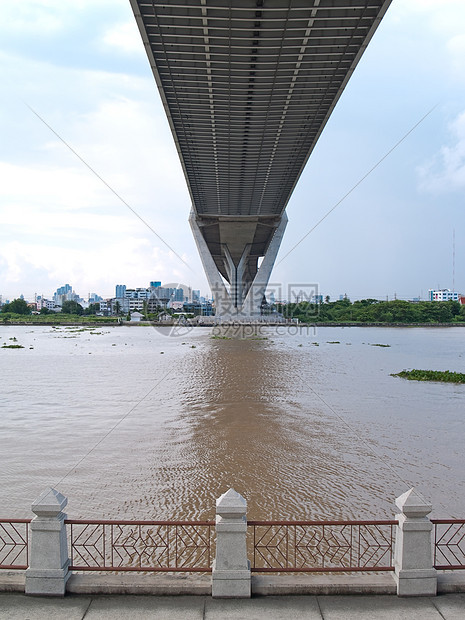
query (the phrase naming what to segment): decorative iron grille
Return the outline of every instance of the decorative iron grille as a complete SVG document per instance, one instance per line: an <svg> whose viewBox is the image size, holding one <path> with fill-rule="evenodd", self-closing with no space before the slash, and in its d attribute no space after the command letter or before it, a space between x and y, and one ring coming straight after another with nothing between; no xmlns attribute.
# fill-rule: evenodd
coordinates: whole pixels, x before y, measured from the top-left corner
<svg viewBox="0 0 465 620"><path fill-rule="evenodd" d="M253 541L252 572L309 572L390 571L394 570L393 564L394 542L394 531L397 521L329 521L325 522L307 521L248 521Z"/></svg>
<svg viewBox="0 0 465 620"><path fill-rule="evenodd" d="M69 530L70 569L82 571L134 571L211 572L213 552L213 540L214 522L206 521L112 521L90 520L66 520Z"/></svg>
<svg viewBox="0 0 465 620"><path fill-rule="evenodd" d="M450 570L465 569L465 520L447 519L441 519L439 520L432 520L434 527L434 557L433 564L436 569L445 570Z"/></svg>
<svg viewBox="0 0 465 620"><path fill-rule="evenodd" d="M13 569L24 570L28 568L28 536L30 519L0 519L0 569Z"/></svg>

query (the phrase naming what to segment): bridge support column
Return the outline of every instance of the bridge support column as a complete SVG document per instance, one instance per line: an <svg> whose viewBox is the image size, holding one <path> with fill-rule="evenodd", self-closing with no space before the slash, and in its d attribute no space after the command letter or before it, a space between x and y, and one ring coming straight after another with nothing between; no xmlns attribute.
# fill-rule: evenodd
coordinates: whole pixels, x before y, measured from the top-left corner
<svg viewBox="0 0 465 620"><path fill-rule="evenodd" d="M216 314L222 316L227 315L231 313L231 299L221 276L219 272L198 224L196 218L194 210L192 209L189 217L189 221L198 250L210 287L215 302Z"/></svg>
<svg viewBox="0 0 465 620"><path fill-rule="evenodd" d="M248 321L259 320L261 313L261 305L288 221L287 214L283 213L278 226L274 230L261 264L252 281L245 281L246 266L249 259L252 245L248 242L243 247L241 258L233 260L228 244L220 243L221 251L230 285L228 290L201 230L194 209L192 209L189 220L196 243L215 302L217 317L221 320Z"/></svg>
<svg viewBox="0 0 465 620"><path fill-rule="evenodd" d="M216 557L213 563L212 578L212 597L217 598L251 598L251 577L250 564L247 558L246 542L247 526L246 516L247 502L241 495L231 488L216 500L216 531L217 535L216 550Z"/></svg>
<svg viewBox="0 0 465 620"><path fill-rule="evenodd" d="M238 312L242 309L244 297L243 287L243 280L245 265L249 255L250 245L246 244L242 255L237 267L232 258L228 247L224 245L223 250L228 266L228 273L230 281L230 291L231 305L232 303L234 313Z"/></svg>
<svg viewBox="0 0 465 620"><path fill-rule="evenodd" d="M433 567L431 533L433 525L427 515L431 512L432 508L414 489L411 489L396 499L396 505L402 512L395 516L399 523L396 534L395 557L395 578L397 585L397 595L402 596L435 596L437 591L437 578L436 571Z"/></svg>
<svg viewBox="0 0 465 620"><path fill-rule="evenodd" d="M263 259L259 269L251 285L244 302L243 307L243 313L252 316L260 316L260 308L269 280L283 237L288 221L287 213L285 211L282 216L281 221L273 236L272 240Z"/></svg>

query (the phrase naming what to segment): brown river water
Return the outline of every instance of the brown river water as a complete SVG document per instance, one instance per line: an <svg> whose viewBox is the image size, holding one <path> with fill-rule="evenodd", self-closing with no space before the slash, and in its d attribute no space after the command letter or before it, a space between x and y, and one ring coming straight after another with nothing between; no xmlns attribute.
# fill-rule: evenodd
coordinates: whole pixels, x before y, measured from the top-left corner
<svg viewBox="0 0 465 620"><path fill-rule="evenodd" d="M198 328L180 333L139 326L88 329L68 328L0 326L0 343L10 344L13 337L24 349L0 349L0 517L29 517L31 502L49 485L70 498L67 510L70 517L160 519L213 518L216 497L232 486L247 498L250 519L391 518L396 511L394 499L413 485L434 505L434 517L465 517L465 385L412 382L389 376L407 367L465 372L465 328L262 328L254 339L214 339L210 328Z"/></svg>

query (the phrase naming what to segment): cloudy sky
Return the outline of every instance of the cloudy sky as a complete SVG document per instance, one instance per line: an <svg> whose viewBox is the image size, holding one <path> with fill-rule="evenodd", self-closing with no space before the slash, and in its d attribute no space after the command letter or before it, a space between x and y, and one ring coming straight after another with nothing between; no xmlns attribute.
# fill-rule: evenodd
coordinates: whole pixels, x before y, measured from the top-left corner
<svg viewBox="0 0 465 620"><path fill-rule="evenodd" d="M179 161L128 0L0 0L0 293L5 301L21 295L32 300L35 293L50 296L57 287L69 282L82 297L92 292L113 297L115 283L146 287L151 280L182 283L209 291L188 223L190 202ZM409 298L426 295L429 287L465 289L465 1L456 0L394 0L390 8L331 117L288 205L289 223L272 278L274 284L318 284L322 293L335 298L346 292L350 297ZM294 247L425 115L429 115L298 246ZM148 227L53 133L52 129L147 223ZM455 280L452 253L455 230Z"/></svg>

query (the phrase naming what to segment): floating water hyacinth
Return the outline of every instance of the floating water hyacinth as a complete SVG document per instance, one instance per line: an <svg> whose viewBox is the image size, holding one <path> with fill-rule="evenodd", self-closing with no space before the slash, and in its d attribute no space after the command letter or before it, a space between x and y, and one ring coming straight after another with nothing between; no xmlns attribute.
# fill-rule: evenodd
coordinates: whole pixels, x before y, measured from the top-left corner
<svg viewBox="0 0 465 620"><path fill-rule="evenodd" d="M465 374L456 372L446 371L420 370L413 369L408 371L404 370L398 373L392 373L391 376L395 376L408 379L408 380L425 381L452 382L450 383L465 383Z"/></svg>

